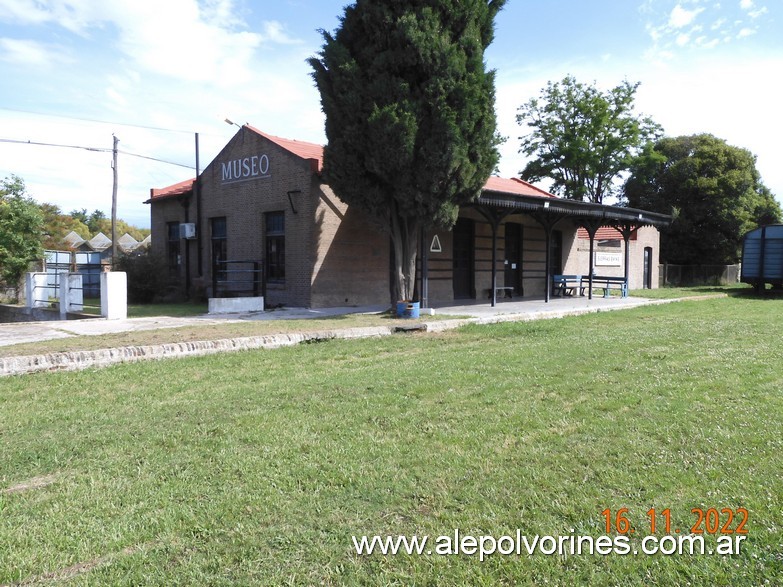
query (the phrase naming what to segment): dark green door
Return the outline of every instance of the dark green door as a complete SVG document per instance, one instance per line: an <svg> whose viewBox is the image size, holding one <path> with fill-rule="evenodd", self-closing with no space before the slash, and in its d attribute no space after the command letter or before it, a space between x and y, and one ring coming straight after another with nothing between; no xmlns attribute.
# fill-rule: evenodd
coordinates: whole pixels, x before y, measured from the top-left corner
<svg viewBox="0 0 783 587"><path fill-rule="evenodd" d="M505 223L505 247L504 270L505 268L504 282L505 286L514 287L515 294L523 296L522 287L522 227L519 223Z"/></svg>
<svg viewBox="0 0 783 587"><path fill-rule="evenodd" d="M454 299L466 299L474 297L473 293L474 227L473 220L459 218L453 230L453 289Z"/></svg>

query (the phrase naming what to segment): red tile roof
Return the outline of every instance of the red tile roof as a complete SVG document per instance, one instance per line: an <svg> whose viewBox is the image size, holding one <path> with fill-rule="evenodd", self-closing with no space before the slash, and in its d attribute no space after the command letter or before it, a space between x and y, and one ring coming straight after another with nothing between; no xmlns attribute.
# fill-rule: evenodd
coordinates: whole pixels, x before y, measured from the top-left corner
<svg viewBox="0 0 783 587"><path fill-rule="evenodd" d="M195 178L176 183L170 186L158 189L152 188L150 191L150 200L147 201L158 200L182 195L192 191L195 182Z"/></svg>
<svg viewBox="0 0 783 587"><path fill-rule="evenodd" d="M595 236L595 240L622 240L623 236L615 227L605 226L598 229ZM579 228L577 231L577 238L587 240L589 240L589 232L584 228ZM636 240L637 236L637 232L633 232L630 237L630 240Z"/></svg>
<svg viewBox="0 0 783 587"><path fill-rule="evenodd" d="M551 198L556 198L556 196L525 181L517 178L503 178L495 176L491 176L486 183L484 189L488 191L528 196L535 196Z"/></svg>
<svg viewBox="0 0 783 587"><path fill-rule="evenodd" d="M311 162L312 173L320 173L323 169L323 159L324 147L318 144L282 138L265 133L249 125L243 127L274 143L294 155ZM553 198L557 198L552 194L518 178L502 178L492 175L485 184L484 190L509 194ZM148 202L184 194L192 190L195 179L190 179L167 187L158 189L151 189L151 196Z"/></svg>
<svg viewBox="0 0 783 587"><path fill-rule="evenodd" d="M267 134L249 125L244 125L248 129L276 144L282 148L301 158L312 161L313 173L320 173L323 168L323 155L324 147L318 144L282 138Z"/></svg>

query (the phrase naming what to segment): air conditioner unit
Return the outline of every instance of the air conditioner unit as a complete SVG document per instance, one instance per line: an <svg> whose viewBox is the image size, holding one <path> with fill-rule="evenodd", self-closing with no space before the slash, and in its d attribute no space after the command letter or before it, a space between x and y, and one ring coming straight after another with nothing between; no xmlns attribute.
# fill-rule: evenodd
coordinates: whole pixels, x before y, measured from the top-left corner
<svg viewBox="0 0 783 587"><path fill-rule="evenodd" d="M180 231L180 238L187 239L192 239L196 237L196 228L195 223L182 223L179 225Z"/></svg>

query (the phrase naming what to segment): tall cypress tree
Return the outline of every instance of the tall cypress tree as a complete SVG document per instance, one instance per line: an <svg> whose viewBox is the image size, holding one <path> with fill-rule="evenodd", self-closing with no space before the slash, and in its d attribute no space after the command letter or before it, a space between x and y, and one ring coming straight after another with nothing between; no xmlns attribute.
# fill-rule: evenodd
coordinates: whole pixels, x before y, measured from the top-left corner
<svg viewBox="0 0 783 587"><path fill-rule="evenodd" d="M413 296L418 238L422 227L452 228L461 205L475 200L498 161L496 123L494 111L494 72L485 70L484 52L494 35L494 18L506 0L359 0L347 7L335 35L323 31L324 44L318 56L310 59L326 119L327 144L324 155L324 179L341 199L366 211L390 232L394 252L396 299L409 300Z"/></svg>

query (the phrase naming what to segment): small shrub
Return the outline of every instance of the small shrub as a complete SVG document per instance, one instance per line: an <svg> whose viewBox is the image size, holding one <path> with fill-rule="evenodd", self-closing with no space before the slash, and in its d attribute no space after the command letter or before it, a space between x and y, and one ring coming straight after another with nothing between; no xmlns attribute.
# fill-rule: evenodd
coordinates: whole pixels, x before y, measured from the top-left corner
<svg viewBox="0 0 783 587"><path fill-rule="evenodd" d="M128 302L140 304L152 303L156 298L165 292L168 284L168 274L166 262L163 258L146 251L137 254L125 255L118 258L115 264L115 270L125 272L127 276L127 286Z"/></svg>

